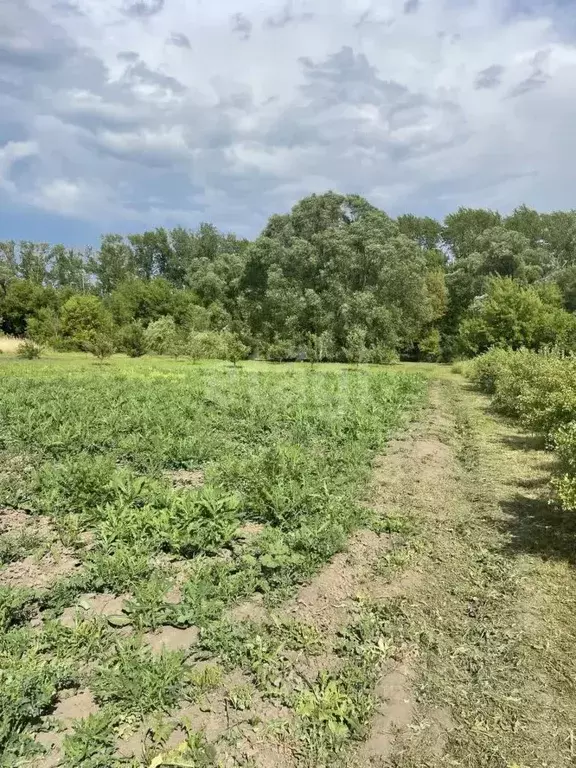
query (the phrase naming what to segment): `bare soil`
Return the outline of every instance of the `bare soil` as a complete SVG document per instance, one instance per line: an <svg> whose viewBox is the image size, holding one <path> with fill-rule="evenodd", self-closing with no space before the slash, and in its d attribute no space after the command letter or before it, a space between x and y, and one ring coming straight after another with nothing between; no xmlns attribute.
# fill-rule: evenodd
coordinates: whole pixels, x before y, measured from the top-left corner
<svg viewBox="0 0 576 768"><path fill-rule="evenodd" d="M60 620L64 626L73 627L77 618L88 618L94 616L101 616L108 617L121 615L126 601L131 596L126 594L119 596L109 593L90 593L79 596L75 605L65 609L61 615Z"/></svg>
<svg viewBox="0 0 576 768"><path fill-rule="evenodd" d="M168 477L176 488L199 488L203 486L205 481L203 470L197 469L193 470L179 469L167 473Z"/></svg>

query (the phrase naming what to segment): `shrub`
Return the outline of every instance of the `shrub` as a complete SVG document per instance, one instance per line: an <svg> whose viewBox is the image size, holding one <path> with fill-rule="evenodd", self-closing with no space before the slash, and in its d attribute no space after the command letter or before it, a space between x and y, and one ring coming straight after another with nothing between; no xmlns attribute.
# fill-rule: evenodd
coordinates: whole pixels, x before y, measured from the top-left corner
<svg viewBox="0 0 576 768"><path fill-rule="evenodd" d="M114 345L111 339L103 334L94 334L91 341L85 343L85 349L97 358L101 362L113 355L115 351Z"/></svg>
<svg viewBox="0 0 576 768"><path fill-rule="evenodd" d="M194 360L205 359L228 359L228 334L212 331L199 332L201 333L192 332L189 336L188 341L185 348L186 354Z"/></svg>
<svg viewBox="0 0 576 768"><path fill-rule="evenodd" d="M306 357L312 364L321 362L329 358L333 352L334 343L333 338L330 332L326 331L319 334L309 333L306 346Z"/></svg>
<svg viewBox="0 0 576 768"><path fill-rule="evenodd" d="M61 334L68 347L74 349L84 349L86 344L93 341L96 335L111 336L113 328L112 318L98 297L91 295L77 295L71 297L62 307L60 314L60 328Z"/></svg>
<svg viewBox="0 0 576 768"><path fill-rule="evenodd" d="M474 355L496 346L517 349L524 347L537 350L549 345L556 345L565 351L573 348L576 325L576 318L561 308L559 290L539 291L531 285L527 287L510 278L499 277L490 280L487 294L479 298L472 304L467 316L462 322L459 330L461 349L465 354Z"/></svg>
<svg viewBox="0 0 576 768"><path fill-rule="evenodd" d="M291 340L285 339L276 339L273 343L269 344L266 351L266 360L273 362L277 362L294 361L297 356L295 345Z"/></svg>
<svg viewBox="0 0 576 768"><path fill-rule="evenodd" d="M60 331L60 322L56 311L50 308L44 308L39 310L36 316L29 317L27 321L26 334L28 338L40 344L52 345L58 338Z"/></svg>
<svg viewBox="0 0 576 768"><path fill-rule="evenodd" d="M422 360L429 361L436 361L440 359L442 352L440 331L436 328L432 328L427 333L418 343L419 355Z"/></svg>
<svg viewBox="0 0 576 768"><path fill-rule="evenodd" d="M134 322L122 327L118 334L118 344L119 350L125 353L130 357L135 358L141 357L146 354L147 349L146 344L145 332L142 326L139 322Z"/></svg>
<svg viewBox="0 0 576 768"><path fill-rule="evenodd" d="M357 367L358 365L365 360L367 354L366 343L366 329L356 326L351 329L347 336L346 341L345 356L347 361L351 363L355 363Z"/></svg>
<svg viewBox="0 0 576 768"><path fill-rule="evenodd" d="M172 316L166 315L149 324L144 333L145 344L150 351L160 355L175 355L180 354L180 338L174 318Z"/></svg>
<svg viewBox="0 0 576 768"><path fill-rule="evenodd" d="M226 359L233 363L235 367L239 361L245 359L247 356L250 348L244 344L238 335L228 331L224 331L220 334L222 335L226 352Z"/></svg>
<svg viewBox="0 0 576 768"><path fill-rule="evenodd" d="M494 349L473 360L467 372L469 378L480 390L488 394L494 394L496 391L497 382L501 380L508 366L510 359L510 352L503 349Z"/></svg>
<svg viewBox="0 0 576 768"><path fill-rule="evenodd" d="M544 436L555 449L559 460L559 470L553 482L559 502L565 510L576 510L576 357L552 351L537 353L524 350L517 351L493 350L471 362L469 375L479 388L492 395L495 406L504 413L519 418L523 426L535 433Z"/></svg>
<svg viewBox="0 0 576 768"><path fill-rule="evenodd" d="M17 355L22 358L30 360L36 359L40 357L43 351L41 345L31 340L26 340L17 346Z"/></svg>
<svg viewBox="0 0 576 768"><path fill-rule="evenodd" d="M368 353L368 358L369 362L380 365L391 365L399 362L399 356L396 350L389 347L381 346L377 346L370 349Z"/></svg>

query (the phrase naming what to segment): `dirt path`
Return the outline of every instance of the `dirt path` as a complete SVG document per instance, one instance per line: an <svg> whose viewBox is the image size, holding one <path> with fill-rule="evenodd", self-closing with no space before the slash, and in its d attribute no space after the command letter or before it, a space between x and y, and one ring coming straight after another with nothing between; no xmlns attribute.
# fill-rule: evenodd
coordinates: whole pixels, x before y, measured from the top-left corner
<svg viewBox="0 0 576 768"><path fill-rule="evenodd" d="M432 380L430 409L406 440L396 442L378 464L376 497L386 514L408 514L418 528L412 544L413 556L386 588L379 578L370 589L375 598L388 602L395 616L394 636L401 638L396 660L388 662L377 687L378 705L367 740L356 751L354 765L400 766L407 768L442 766L517 768L558 767L576 765L576 666L574 658L576 590L574 522L558 514L546 498L551 458L518 429L490 413L487 400L469 390L460 378Z"/></svg>

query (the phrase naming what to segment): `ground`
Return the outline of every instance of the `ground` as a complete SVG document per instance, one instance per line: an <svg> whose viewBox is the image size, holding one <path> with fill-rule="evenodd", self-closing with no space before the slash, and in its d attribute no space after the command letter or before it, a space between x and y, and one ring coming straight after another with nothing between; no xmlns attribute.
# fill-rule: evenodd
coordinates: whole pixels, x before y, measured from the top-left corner
<svg viewBox="0 0 576 768"><path fill-rule="evenodd" d="M574 523L550 503L547 483L552 459L541 444L492 412L489 402L446 366L406 364L395 368L427 377L428 402L372 462L371 482L362 500L373 512L372 523L353 532L346 547L296 590L274 604L255 596L232 607L215 631L164 627L143 636L155 654L185 648L184 669L191 669L201 697L166 712L161 722L151 718L131 727L129 719L116 729L117 744L98 761L88 748L64 765L104 768L120 757L137 765L244 766L387 766L391 768L439 768L444 765L471 768L563 768L576 763L576 665L574 657L576 592ZM99 709L90 691L73 689L60 698L36 739L52 751L34 763L40 768L59 764L64 734L70 733L74 717L98 716ZM73 552L59 542L0 571L0 583L26 585L38 570L59 576L78 567ZM122 621L127 595L81 594L59 619L67 627L82 617L111 619L113 631L124 637L133 630ZM199 487L205 476L196 470L173 476L175 485ZM185 569L165 600L177 603L188 573ZM241 531L245 542L261 534L261 526L249 522ZM6 525L25 528L30 522L14 510ZM50 541L56 534L46 526L31 533ZM172 752L188 737L188 752ZM191 747L191 733L203 735Z"/></svg>

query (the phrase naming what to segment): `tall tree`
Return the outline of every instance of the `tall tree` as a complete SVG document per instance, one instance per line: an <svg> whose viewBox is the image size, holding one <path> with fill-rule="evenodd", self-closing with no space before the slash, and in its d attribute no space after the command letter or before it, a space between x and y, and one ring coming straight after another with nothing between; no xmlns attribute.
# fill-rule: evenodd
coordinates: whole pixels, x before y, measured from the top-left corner
<svg viewBox="0 0 576 768"><path fill-rule="evenodd" d="M499 226L501 222L501 215L497 212L491 210L460 207L457 212L450 214L445 218L442 236L444 242L449 249L452 256L456 259L468 257L474 252L477 237L490 228Z"/></svg>
<svg viewBox="0 0 576 768"><path fill-rule="evenodd" d="M100 248L91 259L90 264L93 272L97 279L99 290L104 294L108 294L118 285L129 277L136 275L136 268L134 254L130 246L121 235L113 234L103 235Z"/></svg>

